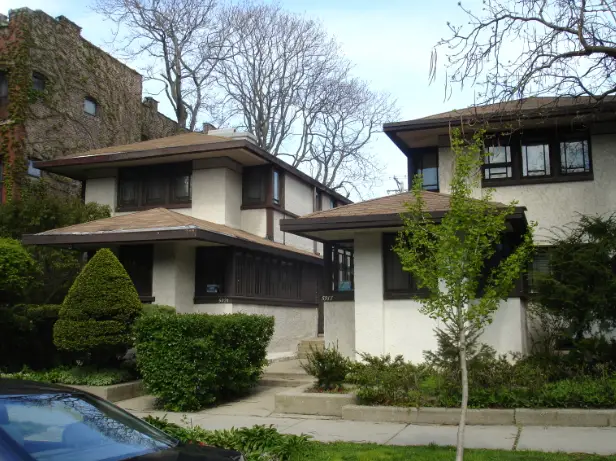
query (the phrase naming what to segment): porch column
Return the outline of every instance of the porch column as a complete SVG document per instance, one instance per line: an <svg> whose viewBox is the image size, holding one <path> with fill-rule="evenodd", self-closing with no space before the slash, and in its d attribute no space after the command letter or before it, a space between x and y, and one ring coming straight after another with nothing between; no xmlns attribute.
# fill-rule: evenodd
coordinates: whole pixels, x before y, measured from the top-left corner
<svg viewBox="0 0 616 461"><path fill-rule="evenodd" d="M383 284L382 233L356 233L354 237L354 273L355 325L355 343L356 351L381 356L384 352L384 323Z"/></svg>
<svg viewBox="0 0 616 461"><path fill-rule="evenodd" d="M154 249L153 278L153 294L155 298L155 303L173 306L178 313L188 313L193 312L194 305L195 255L195 247L182 243L173 243L155 244Z"/></svg>

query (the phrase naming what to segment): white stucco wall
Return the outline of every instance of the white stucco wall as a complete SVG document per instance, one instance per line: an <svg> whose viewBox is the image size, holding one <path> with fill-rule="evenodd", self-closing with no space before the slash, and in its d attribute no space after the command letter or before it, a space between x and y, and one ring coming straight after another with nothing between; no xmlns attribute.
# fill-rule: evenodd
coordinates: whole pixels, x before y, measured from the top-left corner
<svg viewBox="0 0 616 461"><path fill-rule="evenodd" d="M193 308L195 268L195 248L182 243L164 243L154 245L153 272L153 294L156 304L169 305L175 307L177 312L182 313L192 312Z"/></svg>
<svg viewBox="0 0 616 461"><path fill-rule="evenodd" d="M235 228L241 228L241 215L242 193L242 177L240 173L225 168L225 225Z"/></svg>
<svg viewBox="0 0 616 461"><path fill-rule="evenodd" d="M594 176L594 180L588 181L539 184L502 187L495 188L494 200L506 203L516 200L527 209L526 215L528 220L539 222L535 238L539 244L551 238L551 228L563 226L578 220L577 214L601 214L613 212L616 208L616 183L613 179L616 175L616 135L592 135L591 140L591 151ZM448 193L453 166L453 154L449 148L440 148L439 153L439 185L441 192Z"/></svg>
<svg viewBox="0 0 616 461"><path fill-rule="evenodd" d="M241 229L245 231L265 238L267 229L266 210L264 209L250 209L246 210L241 210Z"/></svg>
<svg viewBox="0 0 616 461"><path fill-rule="evenodd" d="M105 178L96 178L86 180L85 202L95 202L103 205L107 205L111 208L112 216L115 212L117 188L116 187L116 178L112 177Z"/></svg>
<svg viewBox="0 0 616 461"><path fill-rule="evenodd" d="M280 220L288 218L284 213L277 211L273 211L274 241L280 243L298 248L306 251L313 252L315 246L313 240L298 236L290 233L284 232L280 230Z"/></svg>
<svg viewBox="0 0 616 461"><path fill-rule="evenodd" d="M381 233L356 233L354 243L355 325L355 340L356 350L374 355L382 355L384 351L384 321L383 290Z"/></svg>
<svg viewBox="0 0 616 461"><path fill-rule="evenodd" d="M284 191L285 195L284 200L285 209L300 216L314 212L313 211L314 204L313 193L313 186L305 183L290 174L285 175Z"/></svg>
<svg viewBox="0 0 616 461"><path fill-rule="evenodd" d="M326 302L324 305L324 339L326 347L334 347L337 345L339 352L346 357L354 359L356 350L355 343L355 310L353 301L338 301L334 302Z"/></svg>
<svg viewBox="0 0 616 461"><path fill-rule="evenodd" d="M242 304L233 303L232 313L243 313L273 316L275 320L275 330L272 339L268 348L268 353L285 352L296 352L298 344L302 339L312 338L317 335L317 309L306 307L294 307Z"/></svg>

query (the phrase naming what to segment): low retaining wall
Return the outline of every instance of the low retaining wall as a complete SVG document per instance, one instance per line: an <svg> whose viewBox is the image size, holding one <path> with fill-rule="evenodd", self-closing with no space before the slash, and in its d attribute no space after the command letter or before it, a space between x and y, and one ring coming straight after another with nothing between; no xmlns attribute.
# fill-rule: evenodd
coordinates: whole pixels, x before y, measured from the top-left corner
<svg viewBox="0 0 616 461"><path fill-rule="evenodd" d="M275 412L280 413L302 414L326 416L342 416L342 410L344 406L357 403L355 395L351 394L315 393L305 392L315 384L306 384L281 393L275 395Z"/></svg>
<svg viewBox="0 0 616 461"><path fill-rule="evenodd" d="M80 390L85 391L112 402L130 399L144 395L145 392L141 380L107 386L81 386L79 385L69 386Z"/></svg>
<svg viewBox="0 0 616 461"><path fill-rule="evenodd" d="M288 413L339 417L346 420L415 424L458 425L460 410L456 408L437 408L429 407L415 408L388 406L377 406L357 405L355 394L312 393L306 392L313 384L306 384L275 395L275 412L280 413ZM467 413L467 425L493 425L552 426L579 427L616 427L616 409L469 409Z"/></svg>

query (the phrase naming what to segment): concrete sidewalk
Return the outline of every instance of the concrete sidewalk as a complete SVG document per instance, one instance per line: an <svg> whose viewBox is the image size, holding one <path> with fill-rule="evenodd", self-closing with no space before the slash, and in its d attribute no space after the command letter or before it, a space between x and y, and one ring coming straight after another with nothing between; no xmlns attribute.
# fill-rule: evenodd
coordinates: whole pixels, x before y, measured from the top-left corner
<svg viewBox="0 0 616 461"><path fill-rule="evenodd" d="M334 418L326 419L319 417L310 418L303 415L296 416L271 414L267 416L228 414L233 411L225 406L196 413L169 413L157 411L146 412L132 411L136 416L143 417L147 415L166 417L169 421L188 426L199 426L205 429L229 429L233 427L250 427L254 425L272 425L283 433L294 434L306 434L312 436L314 440L325 442L340 441L374 443L392 445L455 445L457 426L410 425L393 423L379 423L342 420ZM508 450L531 450L553 452L616 454L616 428L595 428L549 427L527 426L523 427L509 426L466 426L466 447ZM258 409L256 404L252 412L256 413Z"/></svg>

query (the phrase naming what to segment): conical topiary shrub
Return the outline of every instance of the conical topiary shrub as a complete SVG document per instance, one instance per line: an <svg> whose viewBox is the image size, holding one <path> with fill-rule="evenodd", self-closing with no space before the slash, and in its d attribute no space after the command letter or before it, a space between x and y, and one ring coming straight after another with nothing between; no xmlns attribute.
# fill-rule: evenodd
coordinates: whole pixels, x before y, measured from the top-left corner
<svg viewBox="0 0 616 461"><path fill-rule="evenodd" d="M65 299L54 327L54 342L58 349L81 353L95 363L102 365L113 360L131 346L131 326L141 311L141 304L136 290L128 274L116 256L108 249L101 249L89 261L75 280Z"/></svg>

